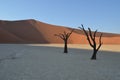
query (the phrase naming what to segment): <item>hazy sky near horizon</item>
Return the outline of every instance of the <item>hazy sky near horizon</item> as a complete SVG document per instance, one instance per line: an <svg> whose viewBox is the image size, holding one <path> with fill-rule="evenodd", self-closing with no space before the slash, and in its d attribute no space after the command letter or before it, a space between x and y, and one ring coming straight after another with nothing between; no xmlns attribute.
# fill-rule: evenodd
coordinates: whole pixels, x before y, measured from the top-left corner
<svg viewBox="0 0 120 80"><path fill-rule="evenodd" d="M85 28L89 27L93 29L94 30L98 29L98 31L107 32L120 33L120 0L0 0L0 19L3 20L13 20L30 19L34 19L47 23L57 25L72 27L76 28L82 24L84 24Z"/></svg>

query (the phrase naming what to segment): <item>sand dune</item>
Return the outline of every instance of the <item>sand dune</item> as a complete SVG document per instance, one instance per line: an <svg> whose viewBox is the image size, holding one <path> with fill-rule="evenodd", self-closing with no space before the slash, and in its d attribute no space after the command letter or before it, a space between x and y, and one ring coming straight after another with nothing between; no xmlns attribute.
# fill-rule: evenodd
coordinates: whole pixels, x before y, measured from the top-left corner
<svg viewBox="0 0 120 80"><path fill-rule="evenodd" d="M0 38L0 43L63 43L63 41L57 37L54 36L54 34L58 34L64 32L62 31L70 32L71 30L71 28L66 27L62 26L58 26L44 23L36 20L30 19L28 20L12 21L0 21L0 32L1 30L0 36L1 40ZM76 29L71 36L68 42L68 43L72 43L77 44L77 43L84 44L88 44L88 43L85 36L81 30L78 30ZM104 44L120 44L120 34L104 33L103 38L102 40ZM99 34L98 32L97 37Z"/></svg>
<svg viewBox="0 0 120 80"><path fill-rule="evenodd" d="M7 31L0 28L0 38L1 38L0 42L2 43L6 42L4 43L7 43L12 42L10 43L17 41L23 42L24 40L21 39L17 36Z"/></svg>

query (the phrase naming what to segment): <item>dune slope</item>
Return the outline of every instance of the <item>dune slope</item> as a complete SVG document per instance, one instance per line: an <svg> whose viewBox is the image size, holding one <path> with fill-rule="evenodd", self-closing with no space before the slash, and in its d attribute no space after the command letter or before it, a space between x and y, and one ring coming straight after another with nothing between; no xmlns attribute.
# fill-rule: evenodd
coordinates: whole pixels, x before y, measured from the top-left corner
<svg viewBox="0 0 120 80"><path fill-rule="evenodd" d="M64 32L64 31L69 32L71 31L71 28L66 27L62 26L58 26L45 23L35 20L31 19L27 20L23 20L15 21L2 21L1 19L0 24L0 29L1 33L0 34L0 43L63 43L63 41L59 38L55 36L54 35L54 34L58 34ZM76 29L71 36L68 42L69 43L79 44L78 43L84 44L88 44L88 43L84 34L81 30L78 30ZM120 44L120 34L104 33L102 40L104 44ZM96 35L99 36L99 33Z"/></svg>

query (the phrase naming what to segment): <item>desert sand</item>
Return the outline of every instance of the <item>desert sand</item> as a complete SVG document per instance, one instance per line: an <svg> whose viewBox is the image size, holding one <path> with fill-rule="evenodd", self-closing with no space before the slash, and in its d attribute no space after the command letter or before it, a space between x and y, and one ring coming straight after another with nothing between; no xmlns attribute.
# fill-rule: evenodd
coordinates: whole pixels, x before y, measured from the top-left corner
<svg viewBox="0 0 120 80"><path fill-rule="evenodd" d="M69 52L68 54L64 54L62 44L18 44L0 44L0 80L120 80L120 63L119 65L120 57L120 49L117 47L120 47L120 45L104 45L98 53L97 58L97 60L90 60L91 54L92 56L92 51L89 45L81 45L80 47L80 44L72 45L74 44L69 44Z"/></svg>
<svg viewBox="0 0 120 80"><path fill-rule="evenodd" d="M0 43L25 43L23 44L28 43L39 43L40 44L44 43L49 44L47 43L53 44L58 43L56 44L60 43L63 43L63 41L57 37L53 35L56 34L63 33L64 31L69 32L71 31L71 28L63 26L60 26L48 24L43 22L31 19L29 19L27 20L10 21L6 21L0 20ZM68 42L68 43L73 44L88 44L88 41L87 41L85 36L83 32L81 30L77 29L75 29ZM103 33L102 42L105 44L120 44L120 34L107 33L103 32L102 32ZM96 39L98 39L98 36L101 34L99 33L98 32ZM78 26L80 26L79 24Z"/></svg>
<svg viewBox="0 0 120 80"><path fill-rule="evenodd" d="M107 45L102 45L102 48L101 46L100 51L107 51L120 52L120 45L118 45L106 44ZM91 48L91 46L87 44L68 44L69 49L70 48L81 49L85 49L92 50L94 48ZM54 47L60 47L60 48L64 47L64 44L28 44L26 45L35 46L41 46Z"/></svg>

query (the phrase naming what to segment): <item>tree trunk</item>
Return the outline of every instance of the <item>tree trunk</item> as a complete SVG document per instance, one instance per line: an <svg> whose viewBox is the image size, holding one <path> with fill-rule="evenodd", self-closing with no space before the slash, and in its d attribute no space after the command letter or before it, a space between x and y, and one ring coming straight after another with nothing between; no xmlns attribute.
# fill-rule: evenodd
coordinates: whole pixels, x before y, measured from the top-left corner
<svg viewBox="0 0 120 80"><path fill-rule="evenodd" d="M64 46L64 53L68 53L67 42L68 41L65 41Z"/></svg>
<svg viewBox="0 0 120 80"><path fill-rule="evenodd" d="M96 58L97 50L95 50L94 49L93 54L91 58L91 60L96 60Z"/></svg>

